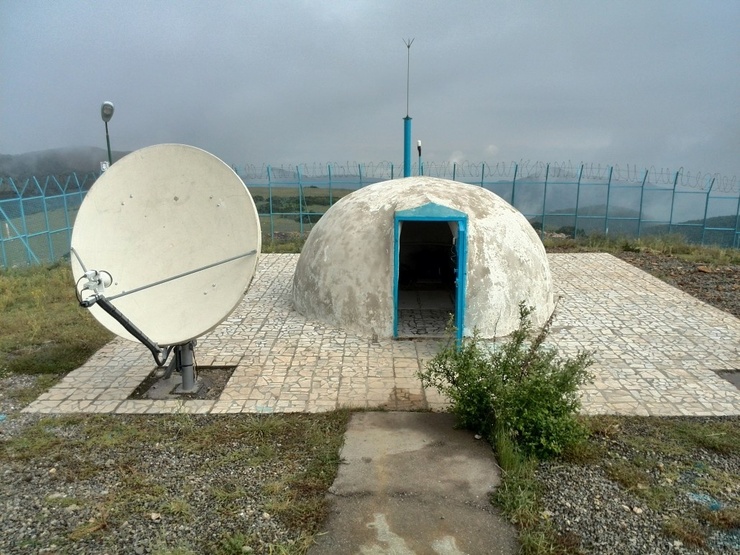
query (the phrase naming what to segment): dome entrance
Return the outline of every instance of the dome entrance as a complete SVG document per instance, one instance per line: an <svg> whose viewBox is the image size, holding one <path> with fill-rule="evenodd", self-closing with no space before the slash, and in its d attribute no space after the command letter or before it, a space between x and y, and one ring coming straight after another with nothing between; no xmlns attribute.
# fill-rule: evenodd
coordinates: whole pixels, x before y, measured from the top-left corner
<svg viewBox="0 0 740 555"><path fill-rule="evenodd" d="M466 262L465 242L467 214L432 202L415 208L396 212L394 217L395 223L395 234L394 337L400 338L444 336L447 327L450 323L458 330L457 337L461 339L464 325L465 283L457 277L463 275Z"/></svg>

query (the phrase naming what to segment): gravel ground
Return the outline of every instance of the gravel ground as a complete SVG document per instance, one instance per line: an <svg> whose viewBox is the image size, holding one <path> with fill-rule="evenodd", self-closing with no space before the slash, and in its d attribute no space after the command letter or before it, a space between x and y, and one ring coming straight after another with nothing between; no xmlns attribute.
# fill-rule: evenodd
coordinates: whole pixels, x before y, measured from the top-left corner
<svg viewBox="0 0 740 555"><path fill-rule="evenodd" d="M0 426L0 554L155 554L159 555L305 553L305 547L323 515L323 493L333 481L333 473L325 483L308 470L335 456L339 448L326 438L341 437L345 424L331 415L288 415L281 417L254 415L102 415L42 416L11 412L20 408L7 394L14 386L27 385L28 377L16 376L0 380L0 408L6 416ZM307 419L321 424L309 429ZM301 419L296 426L280 424Z"/></svg>
<svg viewBox="0 0 740 555"><path fill-rule="evenodd" d="M543 515L549 519L556 531L572 545L579 546L583 554L643 555L648 554L715 555L740 553L740 530L704 529L696 538L695 543L663 532L672 519L686 527L705 511L740 508L740 456L721 454L704 449L691 450L680 454L638 449L617 437L597 437L594 441L607 455L596 464L567 464L559 462L541 463L536 475L542 489ZM627 461L640 461L639 466L647 470L640 474L643 481L635 487L620 485L613 477L625 468L633 468ZM643 425L646 419L620 419L620 436L634 437L649 434ZM740 425L740 418L729 417L724 420L734 426ZM709 483L713 494L705 493ZM688 419L674 418L679 422Z"/></svg>
<svg viewBox="0 0 740 555"><path fill-rule="evenodd" d="M268 511L266 493L287 473L311 464L311 454L297 455L294 449L278 457L243 451L233 457L240 444L223 444L205 452L182 449L182 436L174 433L151 445L134 442L113 443L97 449L62 447L27 461L8 457L8 440L31 428L42 417L20 413L21 404L14 399L14 391L34 385L32 376L10 376L0 380L0 510L0 554L110 553L271 553L271 544L300 546L303 532L299 527L287 525ZM618 486L601 466L555 463L543 464L539 471L546 517L587 554L679 554L740 553L740 532L714 537L701 549L664 536L661 529L667 516L680 515L703 498L691 497L692 487L701 477L701 468L723 469L731 479L721 501L738 508L740 460L707 451L698 460L682 461L699 469L680 476L680 491L669 515L654 512L639 495ZM625 252L621 258L740 318L740 266L713 268L661 256ZM67 424L49 428L49 432L70 445L85 444L85 426ZM648 456L611 437L599 439L616 460ZM200 416L190 420L198 427L218 426L253 417L246 415ZM114 418L123 425L154 426L174 417L120 416ZM655 459L655 469L678 464L675 459ZM249 541L224 544L223 538L240 534ZM283 447L276 441L268 450L279 455ZM112 501L119 501L129 514L120 514ZM241 542L249 545L252 551L240 549ZM638 425L627 433L641 434Z"/></svg>
<svg viewBox="0 0 740 555"><path fill-rule="evenodd" d="M701 547L663 534L663 526L672 519L688 518L703 506L709 510L719 507L740 510L740 458L736 455L723 455L704 449L667 455L638 449L617 437L598 437L596 441L609 455L597 465L553 463L542 463L538 471L538 479L542 485L544 514L568 544L579 546L582 553L591 555L666 554L740 554L740 528L712 532ZM740 265L717 267L683 261L672 257L640 253L620 253L619 257L709 304L740 318ZM652 470L644 486L669 488L673 494L669 502L659 505L663 510L654 510L639 492L621 486L609 476L610 466L639 459ZM621 435L634 438L649 433L640 423L645 419L621 419ZM703 492L701 486L717 473L725 479L721 490L713 497ZM678 422L716 422L720 419L700 418L685 419L674 418ZM723 420L740 427L740 418L730 417Z"/></svg>

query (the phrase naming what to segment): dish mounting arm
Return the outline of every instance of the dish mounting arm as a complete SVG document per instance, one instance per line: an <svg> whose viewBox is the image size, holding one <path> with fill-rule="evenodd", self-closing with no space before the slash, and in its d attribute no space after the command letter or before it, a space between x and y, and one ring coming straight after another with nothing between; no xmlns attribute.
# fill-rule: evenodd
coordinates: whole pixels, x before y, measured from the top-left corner
<svg viewBox="0 0 740 555"><path fill-rule="evenodd" d="M150 350L158 367L164 367L172 349L172 346L165 347L161 347L155 342L150 339L108 300L103 294L104 288L111 283L110 274L104 271L89 270L84 273L89 282L83 287L82 291L89 290L93 291L93 294L83 299L78 295L79 305L88 308L96 304L119 323L132 335Z"/></svg>

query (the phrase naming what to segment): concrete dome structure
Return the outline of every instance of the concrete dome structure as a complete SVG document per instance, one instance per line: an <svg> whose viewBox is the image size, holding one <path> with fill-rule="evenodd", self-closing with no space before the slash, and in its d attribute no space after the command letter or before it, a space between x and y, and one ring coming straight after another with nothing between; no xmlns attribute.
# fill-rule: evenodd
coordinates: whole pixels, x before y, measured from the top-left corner
<svg viewBox="0 0 740 555"><path fill-rule="evenodd" d="M476 328L482 337L504 336L515 330L519 322L519 302L534 306L533 323L543 324L554 310L552 279L544 247L536 233L524 216L497 195L481 187L431 177L411 177L378 183L353 192L332 206L313 228L301 253L294 276L293 297L296 310L303 315L365 336L394 337L423 334L429 319L448 321L452 314L459 336L470 336ZM436 335L441 331L438 322L435 330L426 333Z"/></svg>

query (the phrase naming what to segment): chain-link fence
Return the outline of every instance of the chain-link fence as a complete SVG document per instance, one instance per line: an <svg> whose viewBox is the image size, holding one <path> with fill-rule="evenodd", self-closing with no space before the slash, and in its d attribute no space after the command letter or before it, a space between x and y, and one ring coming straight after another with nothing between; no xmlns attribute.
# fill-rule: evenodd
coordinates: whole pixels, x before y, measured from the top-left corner
<svg viewBox="0 0 740 555"><path fill-rule="evenodd" d="M740 248L740 189L736 178L676 171L582 164L529 162L491 164L462 162L428 163L420 161L413 165L412 173L444 178L481 186L494 192L521 211L541 234L558 234L568 236L606 235L640 237L650 235L681 234L689 242ZM294 166L250 165L233 167L249 188L258 210L264 238L274 240L307 234L329 207L354 190L378 182L401 177L403 165L389 162L369 164L348 162L304 164ZM0 177L0 263L5 268L51 262L68 255L74 218L85 194L98 176L92 173L81 176L75 174L18 180Z"/></svg>

